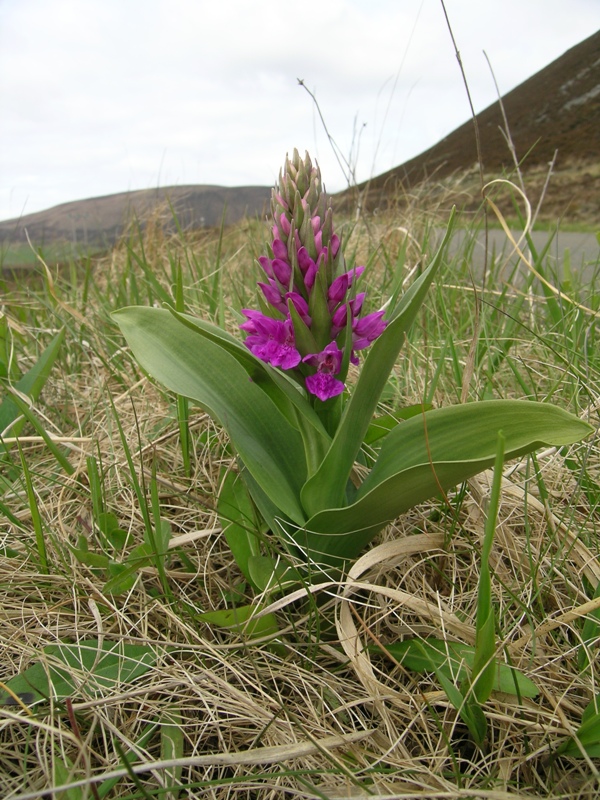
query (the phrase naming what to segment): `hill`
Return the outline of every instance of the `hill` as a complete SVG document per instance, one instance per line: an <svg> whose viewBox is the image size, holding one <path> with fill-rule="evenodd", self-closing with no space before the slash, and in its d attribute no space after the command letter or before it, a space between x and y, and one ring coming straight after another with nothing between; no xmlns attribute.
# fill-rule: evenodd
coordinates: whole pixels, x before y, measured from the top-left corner
<svg viewBox="0 0 600 800"><path fill-rule="evenodd" d="M265 213L269 206L271 188L256 186L230 188L210 185L195 185L161 188L128 192L66 203L47 210L0 223L0 245L17 244L27 242L26 232L37 246L58 242L68 242L91 247L104 247L112 245L130 223L136 220L143 222L158 208L162 208L164 224L173 226L173 210L181 228L198 228L219 226L225 209L225 224L233 224L247 215L252 216Z"/></svg>
<svg viewBox="0 0 600 800"><path fill-rule="evenodd" d="M502 100L517 158L521 161L530 201L538 203L550 164L556 158L543 206L546 217L564 216L568 220L597 221L600 215L600 30L565 53L549 65L505 95ZM367 206L371 208L386 206L404 193L414 191L425 182L439 182L441 187L447 189L453 180L462 180L461 195L472 192L474 204L479 202L479 164L473 121L469 120L422 154L358 187L367 194ZM500 102L496 101L477 115L484 174L490 178L513 170L514 164L504 131L505 127Z"/></svg>

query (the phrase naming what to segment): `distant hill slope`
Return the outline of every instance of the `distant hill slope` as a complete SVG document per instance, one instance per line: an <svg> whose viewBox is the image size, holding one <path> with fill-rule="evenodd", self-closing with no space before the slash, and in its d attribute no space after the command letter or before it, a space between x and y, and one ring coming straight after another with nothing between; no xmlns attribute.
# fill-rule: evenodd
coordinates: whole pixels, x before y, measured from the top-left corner
<svg viewBox="0 0 600 800"><path fill-rule="evenodd" d="M33 244L40 245L63 241L101 247L112 245L131 221L138 219L143 222L158 207L162 207L167 225L173 219L169 204L173 209L182 228L200 228L220 225L224 209L226 225L237 222L245 216L261 215L268 212L271 187L250 186L230 188L210 185L195 185L161 188L128 192L62 204L47 210L0 223L0 244L26 242L26 230Z"/></svg>
<svg viewBox="0 0 600 800"><path fill-rule="evenodd" d="M540 191L544 175L557 150L555 179L551 180L545 205L553 213L566 213L566 217L598 218L600 210L600 30L565 53L549 65L505 95L502 100L517 157L524 160L524 172L534 174L533 188ZM383 206L400 191L414 188L425 180L440 180L478 166L478 158L473 122L469 120L422 154L358 187L364 189L369 186L369 206ZM513 162L503 131L505 127L499 102L495 102L477 115L484 172L489 175L512 169Z"/></svg>

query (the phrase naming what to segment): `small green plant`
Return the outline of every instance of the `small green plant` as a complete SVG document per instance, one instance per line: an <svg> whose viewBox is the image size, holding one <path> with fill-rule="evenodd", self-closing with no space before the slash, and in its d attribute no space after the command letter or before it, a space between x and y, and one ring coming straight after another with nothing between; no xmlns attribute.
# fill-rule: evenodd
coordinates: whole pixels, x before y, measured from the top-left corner
<svg viewBox="0 0 600 800"><path fill-rule="evenodd" d="M322 186L320 172L307 155L303 161L296 152L286 165L272 199L273 238L268 255L258 259L266 274L259 297L261 311L244 309L245 344L210 323L178 312L175 308L127 307L114 315L141 366L168 388L198 403L225 427L238 458L238 466L246 489L271 535L284 546L308 581L319 581L347 567L383 527L407 509L493 465L498 431L504 431L506 459L526 454L543 445L565 446L590 434L591 426L559 408L529 401L490 401L430 410L394 424L370 447L372 466L366 465L365 442L382 394L411 325L442 262L453 225L453 216L440 248L429 265L403 295L396 285L384 309L362 315L366 293L358 290L365 267L346 268L343 251ZM242 569L248 571L253 558L260 558L256 544L249 549L246 534L232 550ZM354 386L347 387L350 366L369 348Z"/></svg>

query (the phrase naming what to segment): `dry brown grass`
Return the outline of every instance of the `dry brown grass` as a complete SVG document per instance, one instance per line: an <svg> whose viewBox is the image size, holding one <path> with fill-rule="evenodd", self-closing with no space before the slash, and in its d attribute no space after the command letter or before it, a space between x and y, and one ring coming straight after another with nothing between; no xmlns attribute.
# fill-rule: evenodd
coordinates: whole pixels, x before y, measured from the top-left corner
<svg viewBox="0 0 600 800"><path fill-rule="evenodd" d="M5 681L39 659L42 647L56 642L100 639L150 645L157 653L156 665L133 683L98 696L88 693L83 673L69 714L62 701L35 707L0 707L0 783L4 798L50 797L51 787L70 781L78 786L53 795L65 799L88 797L112 775L118 780L106 797L271 798L484 798L510 800L528 797L596 799L600 784L597 760L551 758L558 745L577 728L583 709L596 691L600 665L594 644L587 671L577 669L582 619L600 605L589 605L589 587L599 584L598 509L590 508L575 475L555 450L539 455L540 482L527 461L507 468L492 560L494 592L499 624L498 658L508 658L539 685L540 697L530 700L495 692L484 707L490 734L485 749L474 748L458 715L433 676L418 676L366 649L369 645L432 635L472 643L489 474L478 476L446 506L437 501L418 507L391 526L341 583L324 588L316 605L297 595L275 600L281 628L278 638L256 641L206 625L198 614L219 607L240 577L223 538L215 509L221 471L234 465L222 433L204 413L192 408L192 475L185 475L172 401L139 372L108 325L107 308L88 302L84 324L71 312L81 299L78 289L57 288L63 304L51 312L69 326L70 343L62 362L52 375L39 407L48 430L63 440L74 474L66 475L36 436L21 444L31 470L46 537L51 574L40 573L28 499L18 485L3 497L19 525L2 519L2 542L12 550L0 558L0 680ZM94 525L86 458L93 457L101 464L106 505L129 535L127 550L143 540L144 520L133 487L124 440L133 458L137 477L149 486L155 469L162 516L171 522L173 541L165 572L173 598L165 596L155 567L143 567L132 590L117 597L104 593L105 572L82 564L72 552L83 535L92 550L101 548ZM399 366L397 380L405 402L420 401L426 387L424 360L434 356L435 348L417 337L409 343L406 362ZM223 273L247 284L256 230L235 230L224 241ZM174 257L185 266L189 253L158 239L146 249L149 267L168 286L168 268ZM121 279L127 251L119 249L96 266L93 280L101 297ZM371 224L368 244L357 228L357 250L361 256L382 241L389 252L400 249L394 219ZM535 343L524 341L518 357L552 368ZM171 726L182 734L181 751L173 758L164 747ZM421 257L416 235L403 268L408 276ZM197 258L213 257L215 241L197 243ZM41 320L45 303L24 294L22 298ZM435 404L457 401L442 380ZM125 770L119 752L135 752L134 775ZM190 269L185 278L195 291L203 278ZM33 332L32 312L20 324ZM145 275L134 266L140 287Z"/></svg>

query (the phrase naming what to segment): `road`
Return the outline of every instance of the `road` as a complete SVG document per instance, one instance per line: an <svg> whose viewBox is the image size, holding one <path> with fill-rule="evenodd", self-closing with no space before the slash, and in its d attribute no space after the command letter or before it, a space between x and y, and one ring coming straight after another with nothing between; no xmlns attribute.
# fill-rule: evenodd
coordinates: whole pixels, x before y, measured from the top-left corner
<svg viewBox="0 0 600 800"><path fill-rule="evenodd" d="M598 281L600 274L600 243L595 234L560 231L556 233L544 231L535 231L532 235L532 243L539 255L550 239L551 242L544 261L544 266L554 272L558 266L558 275L563 278L562 264L567 250L569 254L571 269L577 272L579 280L584 284L593 280ZM508 265L516 263L518 257L513 251L513 246L503 230L492 229L488 233L488 267L493 253L507 266L503 271L507 275ZM475 270L475 274L479 276L483 267L485 251L485 235L483 231L477 231L473 245L472 263ZM460 251L464 252L468 241L473 239L473 235L470 231L458 230L454 235L450 244L449 252L453 254ZM519 245L526 255L526 242ZM518 242L518 232L512 232Z"/></svg>

